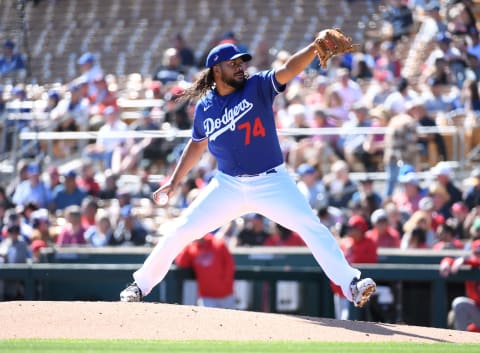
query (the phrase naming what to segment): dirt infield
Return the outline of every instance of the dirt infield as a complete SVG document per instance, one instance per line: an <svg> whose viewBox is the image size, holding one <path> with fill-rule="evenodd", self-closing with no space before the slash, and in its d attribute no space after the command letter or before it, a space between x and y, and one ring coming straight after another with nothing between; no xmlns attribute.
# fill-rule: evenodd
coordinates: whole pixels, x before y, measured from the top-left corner
<svg viewBox="0 0 480 353"><path fill-rule="evenodd" d="M370 341L391 341L480 343L480 334L441 329L402 325L394 325L353 321L341 321L330 319L305 317L230 310L211 309L193 306L145 303L91 302L46 302L19 301L0 303L0 320L3 324L0 333L0 339L13 338L81 338L104 339L145 339L178 340L246 340L333 341L353 342Z"/></svg>

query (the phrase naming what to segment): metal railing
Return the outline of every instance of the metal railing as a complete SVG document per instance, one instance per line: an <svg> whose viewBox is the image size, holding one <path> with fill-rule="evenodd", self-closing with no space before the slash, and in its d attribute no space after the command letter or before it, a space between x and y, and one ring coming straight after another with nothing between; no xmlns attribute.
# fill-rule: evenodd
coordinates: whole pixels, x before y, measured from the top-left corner
<svg viewBox="0 0 480 353"><path fill-rule="evenodd" d="M375 127L363 127L351 128L340 127L336 128L289 128L277 129L280 136L295 136L302 135L315 136L336 135L340 136L361 134L364 135L380 135L386 133L387 128ZM463 156L465 150L463 134L463 129L455 126L441 126L437 127L417 127L418 134L434 134L438 133L452 136L452 153L451 164L463 172L466 166ZM41 131L39 132L22 132L19 136L19 140L34 140L41 141L94 139L98 136L98 131L67 132L55 132ZM112 132L110 134L111 138L160 138L172 140L178 138L189 138L191 135L191 130L180 130L173 128L166 130L154 130L134 131ZM375 179L385 179L386 175L383 171L378 173L371 173L371 177Z"/></svg>
<svg viewBox="0 0 480 353"><path fill-rule="evenodd" d="M47 114L42 112L43 101L14 101L7 103L7 108L1 120L3 127L3 133L0 150L4 158L9 155L10 162L13 167L17 160L29 149L43 141L47 141L47 147L46 156L51 156L53 141L58 140L78 140L83 141L96 139L98 131L62 132L54 132L50 130L59 122L50 121ZM460 172L464 171L468 158L464 158L465 152L464 126L447 125L449 126L425 127L417 127L418 134L440 134L452 137L451 161ZM315 136L336 135L341 136L358 134L367 135L386 134L387 128L375 127L363 127L353 128L338 127L334 128L294 128L278 129L280 136L291 136L304 135ZM187 138L191 136L191 131L169 128L168 130L150 131L127 131L119 133L112 133L111 137L144 138L149 137L170 139L181 138ZM163 101L156 99L145 99L139 100L119 99L118 102L124 114L128 115L128 119L140 117L140 108L151 107L163 107ZM29 121L31 131L12 131L18 121ZM10 151L5 151L5 143L9 134L12 139L12 147ZM377 176L371 175L375 178L384 178L384 172ZM29 112L20 112L24 109Z"/></svg>

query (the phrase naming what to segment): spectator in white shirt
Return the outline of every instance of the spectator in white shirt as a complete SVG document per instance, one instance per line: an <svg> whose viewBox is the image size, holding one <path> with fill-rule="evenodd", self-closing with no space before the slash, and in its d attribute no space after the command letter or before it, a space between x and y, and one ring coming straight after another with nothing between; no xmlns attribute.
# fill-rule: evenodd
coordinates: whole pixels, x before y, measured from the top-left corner
<svg viewBox="0 0 480 353"><path fill-rule="evenodd" d="M336 71L337 80L332 86L332 90L338 92L341 98L345 109L349 110L354 103L362 99L362 91L359 85L354 81L350 78L350 74L347 68L341 68Z"/></svg>
<svg viewBox="0 0 480 353"><path fill-rule="evenodd" d="M86 146L84 154L94 160L102 160L104 164L103 167L106 169L110 169L112 160L113 151L118 147L122 146L127 141L126 137L122 137L112 136L112 133L126 131L129 129L127 124L119 119L118 110L111 106L104 109L105 124L99 128L96 142Z"/></svg>
<svg viewBox="0 0 480 353"><path fill-rule="evenodd" d="M393 115L403 113L406 111L406 103L415 100L419 95L413 90L409 88L409 81L405 78L401 78L397 85L397 90L388 95L384 103L384 107Z"/></svg>

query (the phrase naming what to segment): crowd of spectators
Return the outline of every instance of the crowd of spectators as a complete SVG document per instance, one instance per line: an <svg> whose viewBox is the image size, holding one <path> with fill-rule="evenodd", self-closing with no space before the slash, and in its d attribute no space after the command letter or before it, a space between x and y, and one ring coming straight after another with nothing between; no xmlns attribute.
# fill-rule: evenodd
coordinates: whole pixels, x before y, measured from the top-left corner
<svg viewBox="0 0 480 353"><path fill-rule="evenodd" d="M433 140L438 161L448 160L450 155L443 137L440 133L419 135L416 127L443 125L445 115L455 109L461 110L471 126L475 125L478 112L478 32L471 22L463 25L450 14L459 4L452 4L447 8L431 2L422 9L399 1L387 2L384 23L393 30L390 38L366 41L361 52L334 58L326 71L314 66L300 76L276 102L278 128L343 128L348 134L305 133L283 138L282 144L287 165L299 175L299 185L317 210L326 206L339 208L344 214L351 202L360 203L365 195L358 196L360 187L368 183L352 181L349 172L387 171L386 187L380 191L383 201L392 200L402 164L412 165L415 171L425 170L420 158L433 153L430 148ZM89 183L76 177L76 171L68 170L64 185L51 173L42 173L50 182L62 184L62 190L54 190L57 185L51 185L50 191L40 179L42 163L34 163L28 166L19 163L17 169L26 168L10 183L8 196L17 207L32 202L57 214L65 208L58 200L74 188L78 205L82 193L91 191L93 178L101 181L104 189L98 193L115 196L115 184L123 174L145 172L149 175L151 169L160 174L167 174L181 151L183 140L178 138L109 138L111 132L154 130L188 130L191 126L194 102L178 104L175 99L195 76L200 66L184 38L178 33L169 49L164 52L163 60L150 78L145 78L135 93L120 88L116 78L103 72L93 53L84 53L77 61L79 77L67 84L53 86L39 95L20 85L3 94L10 102L36 100L50 123L47 127L53 131L79 131L98 130L96 141L54 141L53 157L66 157L79 150L90 166ZM428 26L433 18L440 31L430 39L436 44L421 70L418 81L413 85L402 74L402 62L396 49L397 42L415 35L413 27ZM137 98L154 99L161 103L155 106L146 106L132 122L124 118L120 101L133 95ZM18 66L10 65L10 70L24 70L22 55L12 52L16 45L8 39L4 44L5 52L1 63L19 61ZM207 156L196 172L200 174L190 188L201 188L215 168ZM233 32L227 31L218 41L239 43ZM363 127L386 128L386 132L374 134L354 129ZM274 67L285 54L281 52L269 59L270 67ZM265 57L254 61L248 69L252 72L258 70L254 63L265 61ZM385 205L377 197L370 211ZM35 108L22 108L22 114L36 114ZM28 120L19 129L32 129ZM142 178L147 190L155 186ZM464 199L470 210L474 201ZM14 184L24 178L31 183ZM259 54L270 55L259 46ZM67 180L74 180L78 185L68 185ZM4 112L11 112L4 103ZM402 210L412 213L414 208ZM318 195L312 195L313 188Z"/></svg>
<svg viewBox="0 0 480 353"><path fill-rule="evenodd" d="M366 40L360 52L332 58L327 71L314 64L294 81L274 103L278 128L316 128L315 132L281 136L286 165L298 178L298 186L322 221L338 237L349 261L364 262L357 254L368 255L368 262L375 262L377 247L437 249L469 249L473 241L480 239L480 168L473 169L467 179L457 179L445 136L439 133L419 134L417 128L453 125L452 111L462 116L461 127L479 127L480 105L479 85L480 73L479 29L471 19L468 0L446 3L429 2L425 7L396 0L391 0L384 15L386 37ZM43 119L16 119L13 130L7 119L3 126L7 143L2 146L4 152L12 148L16 132L41 128L50 131L99 131L96 140L55 140L52 151L41 145L26 151L15 167L15 175L0 188L0 221L2 225L0 259L7 262L38 261L39 249L48 246L142 246L154 243L162 233L162 219L174 217L189 204L216 170L208 154L185 181L175 197L161 207L152 204L150 196L164 176L171 172L186 140L175 135L177 131L191 129L195 102L178 103L176 99L199 72L202 62L196 60L187 38L177 35L153 74L137 82L134 76L122 83L113 75L105 73L93 53L85 53L77 60L79 76L69 83L53 85L38 92L20 84L3 93L0 113L42 114ZM223 235L228 246L303 246L302 237L259 215L247 215L216 231ZM404 62L398 47L418 35L428 39L434 46L414 79L403 77ZM255 58L247 69L251 72L274 67L289 54L281 50L273 57L261 42L257 48L249 48ZM4 43L4 55L0 60L0 74L8 70L25 70L20 54L12 54L15 44L9 40ZM111 138L111 132L161 130L166 137L129 138L124 136ZM138 116L130 118L123 103L135 99L157 102L138 109ZM243 45L229 30L212 45L222 41ZM54 161L67 159L76 153L81 163L58 165ZM386 171L385 181L370 178L368 172ZM25 100L36 101L34 106L15 106L6 104ZM339 135L321 128L341 128ZM366 173L360 179L352 177L352 172ZM420 177L423 171L432 172L427 180ZM129 175L136 177L134 183L127 180ZM436 163L429 162L433 154Z"/></svg>

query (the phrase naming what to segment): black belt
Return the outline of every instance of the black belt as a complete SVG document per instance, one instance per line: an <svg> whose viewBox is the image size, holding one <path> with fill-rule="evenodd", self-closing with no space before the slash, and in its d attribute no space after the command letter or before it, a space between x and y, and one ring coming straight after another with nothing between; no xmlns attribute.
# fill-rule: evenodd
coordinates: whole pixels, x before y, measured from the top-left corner
<svg viewBox="0 0 480 353"><path fill-rule="evenodd" d="M270 174L274 174L278 172L277 171L275 168L272 168L264 172L255 174L246 174L236 175L236 177L253 177L266 175Z"/></svg>

